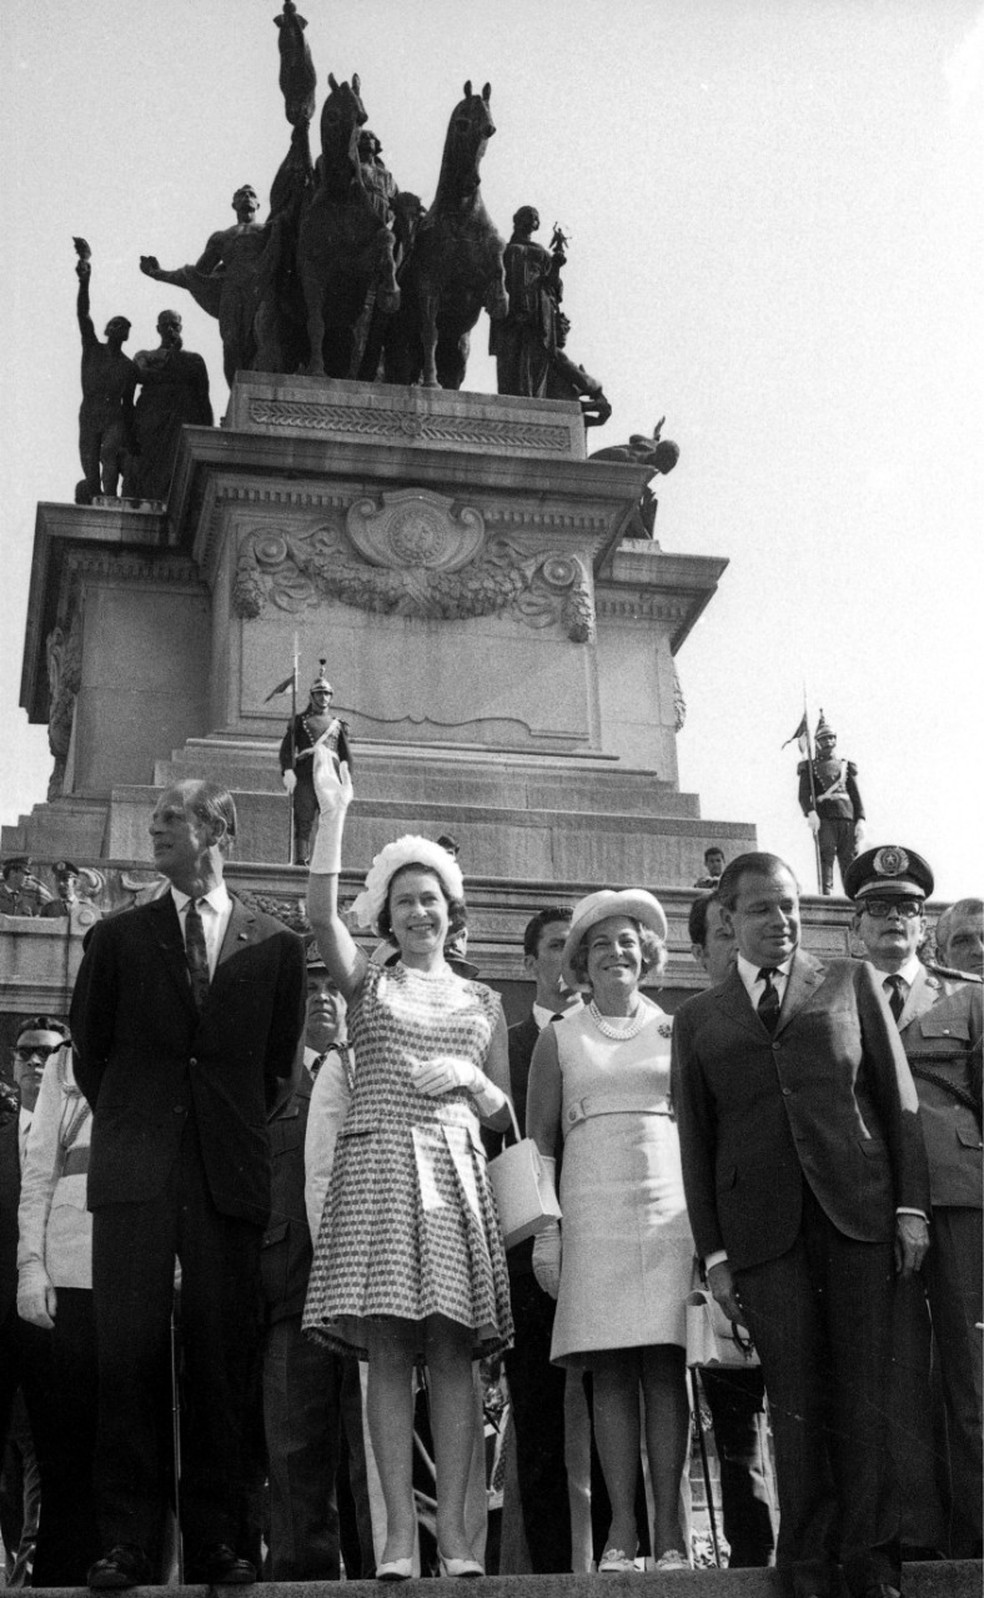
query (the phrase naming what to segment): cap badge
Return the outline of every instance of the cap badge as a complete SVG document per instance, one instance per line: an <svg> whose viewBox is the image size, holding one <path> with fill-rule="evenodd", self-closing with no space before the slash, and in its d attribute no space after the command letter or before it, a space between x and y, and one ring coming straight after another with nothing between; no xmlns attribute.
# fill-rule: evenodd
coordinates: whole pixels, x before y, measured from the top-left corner
<svg viewBox="0 0 984 1598"><path fill-rule="evenodd" d="M909 858L905 850L897 846L887 846L879 849L875 854L872 863L873 871L880 876L891 877L903 876L909 869Z"/></svg>

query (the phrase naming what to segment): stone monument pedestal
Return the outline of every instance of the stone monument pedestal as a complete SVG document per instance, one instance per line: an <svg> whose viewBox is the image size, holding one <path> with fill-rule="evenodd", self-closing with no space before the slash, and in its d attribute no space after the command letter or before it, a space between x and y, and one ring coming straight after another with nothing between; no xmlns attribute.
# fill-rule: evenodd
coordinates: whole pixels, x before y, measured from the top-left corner
<svg viewBox="0 0 984 1598"><path fill-rule="evenodd" d="M680 698L673 658L715 591L725 560L665 553L655 542L624 539L648 472L645 467L584 459L584 428L577 404L239 373L223 428L185 428L165 511L106 500L91 507L39 505L21 698L33 721L48 722L56 766L48 802L3 835L3 846L49 861L64 853L110 876L125 863L150 868L147 822L155 788L185 775L205 775L232 788L240 814L236 869L259 887L273 871L296 904L304 876L286 864L288 821L276 754L290 708L289 697L269 698L300 656L299 709L322 655L335 688L334 710L350 723L356 785L345 862L364 871L379 846L406 829L458 837L474 916L485 882L516 905L517 916L471 947L483 971L502 964L499 933L517 970L531 884L538 900L569 899L602 884L686 889L701 873L703 849L715 839L729 856L755 845L752 826L702 821L697 796L679 792L676 751Z"/></svg>

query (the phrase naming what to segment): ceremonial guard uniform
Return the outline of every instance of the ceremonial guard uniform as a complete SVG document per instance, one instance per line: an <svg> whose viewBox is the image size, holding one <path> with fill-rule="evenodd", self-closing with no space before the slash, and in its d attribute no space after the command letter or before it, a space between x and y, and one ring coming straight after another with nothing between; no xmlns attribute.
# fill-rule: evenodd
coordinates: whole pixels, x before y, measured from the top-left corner
<svg viewBox="0 0 984 1598"><path fill-rule="evenodd" d="M279 756L283 783L292 800L294 823L294 864L308 865L314 839L319 808L314 789L312 752L315 744L327 733L327 743L338 760L352 765L345 722L331 714L332 687L324 673L325 660L319 662L321 670L312 684L306 709L291 719L281 744Z"/></svg>
<svg viewBox="0 0 984 1598"><path fill-rule="evenodd" d="M842 881L851 862L857 856L864 817L864 809L857 783L857 767L853 762L835 757L836 735L825 721L821 712L816 734L816 754L812 761L803 761L798 765L800 806L818 840L821 866L821 891L826 897L833 893L833 866L836 855Z"/></svg>

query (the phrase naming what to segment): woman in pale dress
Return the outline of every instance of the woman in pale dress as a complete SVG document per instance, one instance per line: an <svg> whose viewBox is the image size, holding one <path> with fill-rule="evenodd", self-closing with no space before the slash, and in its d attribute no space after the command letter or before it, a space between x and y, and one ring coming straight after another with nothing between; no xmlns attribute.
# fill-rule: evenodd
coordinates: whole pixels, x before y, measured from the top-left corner
<svg viewBox="0 0 984 1598"><path fill-rule="evenodd" d="M689 1566L689 1540L680 1515L690 1432L685 1360L685 1299L691 1284L693 1242L684 1202L678 1138L669 1103L670 1018L639 991L640 978L665 966L666 918L657 900L643 890L591 894L575 908L564 954L563 974L570 985L588 989L585 1005L541 1031L531 1065L526 1125L550 1168L561 1133L564 1141L560 1198L563 1220L535 1239L533 1265L541 1286L558 1298L551 1355L554 1362L593 1370L595 1436L612 1507L611 1528L598 1570L615 1573L632 1569L637 1547L635 1495L641 1448L640 1397L654 1504L653 1550L658 1571Z"/></svg>
<svg viewBox="0 0 984 1598"><path fill-rule="evenodd" d="M512 1333L505 1257L478 1124L508 1126L508 1041L499 997L484 985L457 977L444 959L447 936L463 923L461 869L444 849L423 837L403 837L378 853L354 909L359 925L371 925L398 948L400 958L392 968L373 963L356 945L338 912L338 881L343 823L353 792L348 770L321 744L315 746L314 779L322 816L311 861L307 908L326 966L347 1001L355 1065L352 1099L338 1142L312 1269L303 1326L332 1347L368 1358L367 1414L386 1507L386 1540L376 1576L394 1581L410 1577L416 1530L412 1476L412 1373L417 1361L427 1362L437 1474L437 1537L442 1575L471 1577L484 1574L471 1552L465 1521L465 1498L475 1427L472 1362L509 1346Z"/></svg>

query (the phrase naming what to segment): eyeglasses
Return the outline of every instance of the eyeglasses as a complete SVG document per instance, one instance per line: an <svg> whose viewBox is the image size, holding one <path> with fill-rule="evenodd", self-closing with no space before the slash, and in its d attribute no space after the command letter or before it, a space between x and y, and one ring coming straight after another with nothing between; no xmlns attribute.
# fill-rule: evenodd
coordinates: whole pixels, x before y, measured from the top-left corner
<svg viewBox="0 0 984 1598"><path fill-rule="evenodd" d="M922 916L924 912L924 901L908 898L892 898L890 899L866 899L863 904L863 912L869 915L876 920L884 920L896 913L901 919L908 920Z"/></svg>
<svg viewBox="0 0 984 1598"><path fill-rule="evenodd" d="M46 1061L50 1056L58 1053L65 1046L64 1042L54 1046L46 1046L38 1045L27 1047L15 1047L14 1052L14 1058L19 1063L26 1063L35 1057L39 1057Z"/></svg>

